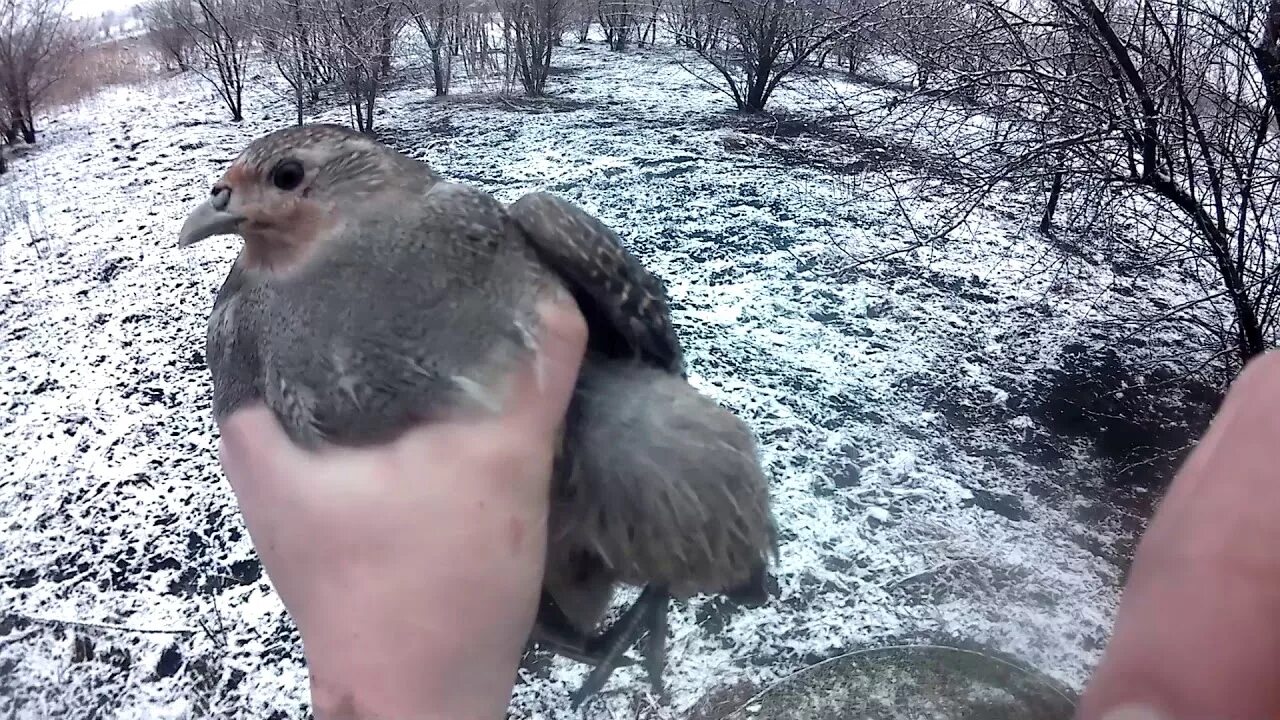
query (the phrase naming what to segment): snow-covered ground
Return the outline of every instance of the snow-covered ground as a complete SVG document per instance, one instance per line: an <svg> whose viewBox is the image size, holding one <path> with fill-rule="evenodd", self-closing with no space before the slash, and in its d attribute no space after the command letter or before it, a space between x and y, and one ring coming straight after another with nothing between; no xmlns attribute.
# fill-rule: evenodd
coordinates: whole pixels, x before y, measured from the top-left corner
<svg viewBox="0 0 1280 720"><path fill-rule="evenodd" d="M882 133L877 145L859 142L856 126L831 119L846 103L887 91L827 80L823 92L782 89L768 118L737 117L725 97L686 72L697 61L666 48L611 54L599 44L557 48L549 101L462 95L439 102L415 79L386 97L378 118L382 137L458 181L474 183L509 201L532 189L551 190L579 203L616 229L667 283L695 384L744 416L760 436L783 536L777 600L763 609L727 610L704 598L672 610L668 705L649 700L641 671L622 669L587 717L686 717L708 698L757 686L844 650L918 638L989 647L1017 657L1071 686L1080 687L1106 638L1123 570L1151 499L1140 489L1108 487L1119 445L1151 428L1082 421L1075 402L1082 396L1123 406L1126 386L1151 378L1138 360L1170 353L1178 338L1157 335L1102 351L1105 334L1092 324L1099 306L1177 302L1183 290L1173 279L1121 273L1114 264L1074 261L1035 232L1035 198L1008 190L981 207L948 243L852 269L837 245L866 257L899 248L912 238L891 183L867 180L909 174L930 140ZM305 718L306 678L296 634L262 574L218 468L203 349L206 312L237 248L229 238L179 252L174 237L188 208L250 139L291 122L287 101L254 85L243 124L228 123L207 86L180 76L143 87L116 88L50 119L40 148L17 161L0 192L0 325L0 716L17 718ZM567 695L584 678L584 667L559 659L515 688L513 718L571 718ZM1177 388L1164 388L1168 402L1145 414L1166 430L1186 422ZM909 217L929 217L928 199L916 197ZM345 111L332 110L314 119L345 122Z"/></svg>

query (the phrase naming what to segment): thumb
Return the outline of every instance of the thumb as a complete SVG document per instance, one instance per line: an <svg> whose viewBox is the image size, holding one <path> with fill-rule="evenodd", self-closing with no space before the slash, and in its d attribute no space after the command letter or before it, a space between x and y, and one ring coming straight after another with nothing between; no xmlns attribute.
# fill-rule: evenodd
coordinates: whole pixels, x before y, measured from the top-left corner
<svg viewBox="0 0 1280 720"><path fill-rule="evenodd" d="M508 419L526 428L532 428L552 440L558 432L571 399L585 351L588 333L586 322L576 303L568 293L561 292L540 302L538 307L539 327L534 360L520 368L514 378Z"/></svg>

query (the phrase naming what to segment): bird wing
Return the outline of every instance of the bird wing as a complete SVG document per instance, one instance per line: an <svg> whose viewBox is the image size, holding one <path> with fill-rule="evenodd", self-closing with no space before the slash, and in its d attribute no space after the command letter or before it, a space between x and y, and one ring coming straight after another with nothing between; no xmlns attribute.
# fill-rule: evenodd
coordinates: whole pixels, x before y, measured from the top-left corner
<svg viewBox="0 0 1280 720"><path fill-rule="evenodd" d="M588 323L592 349L616 359L634 358L676 374L684 375L682 348L673 328L664 283L644 267L623 245L619 237L605 225L575 205L548 193L534 192L520 198L508 208L509 214L528 239L543 262L561 277L575 297Z"/></svg>

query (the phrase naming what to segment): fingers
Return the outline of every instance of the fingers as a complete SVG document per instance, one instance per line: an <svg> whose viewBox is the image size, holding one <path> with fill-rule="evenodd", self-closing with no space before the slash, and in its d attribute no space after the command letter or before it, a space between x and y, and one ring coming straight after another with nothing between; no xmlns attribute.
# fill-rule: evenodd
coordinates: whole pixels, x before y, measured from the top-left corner
<svg viewBox="0 0 1280 720"><path fill-rule="evenodd" d="M232 485L238 491L251 475L261 476L274 474L269 471L283 461L294 449L275 417L263 403L256 403L237 410L220 422L220 461Z"/></svg>
<svg viewBox="0 0 1280 720"><path fill-rule="evenodd" d="M1096 720L1125 705L1150 709L1167 720L1202 718L1275 718L1280 710L1280 604L1280 411L1280 356L1270 355L1257 358L1234 383L1208 433L1182 467L1143 539L1133 565L1107 653L1085 692L1078 719Z"/></svg>
<svg viewBox="0 0 1280 720"><path fill-rule="evenodd" d="M587 338L586 323L575 301L565 292L543 300L539 303L540 333L537 342L537 357L533 363L520 369L514 380L508 420L522 427L535 430L544 439L555 438L562 423L570 401L585 351Z"/></svg>
<svg viewBox="0 0 1280 720"><path fill-rule="evenodd" d="M553 447L568 407L586 346L587 326L575 301L566 292L541 301L539 308L540 325L535 362L520 368L513 382L511 399L503 416L495 420L508 438L525 440L549 449ZM219 422L221 434L220 458L230 483L241 498L249 491L260 492L262 483L288 479L306 459L316 460L313 454L294 446L266 404L256 403L237 410ZM477 432L475 421L461 421L414 429L390 445L411 454L420 444L447 435L488 441L489 435ZM328 448L322 451L330 461L372 453L374 449Z"/></svg>

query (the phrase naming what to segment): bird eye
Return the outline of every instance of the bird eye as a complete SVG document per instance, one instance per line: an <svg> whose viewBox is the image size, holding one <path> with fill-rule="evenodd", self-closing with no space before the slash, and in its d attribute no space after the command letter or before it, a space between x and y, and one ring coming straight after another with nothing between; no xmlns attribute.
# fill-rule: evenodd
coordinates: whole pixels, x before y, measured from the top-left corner
<svg viewBox="0 0 1280 720"><path fill-rule="evenodd" d="M277 164L271 171L270 178L274 186L282 190L289 191L299 187L305 175L303 165L295 160L284 160Z"/></svg>

